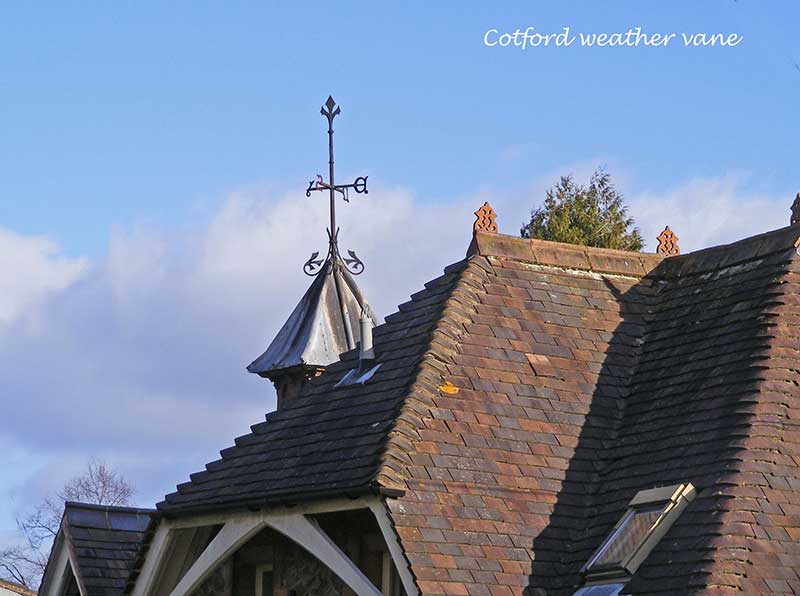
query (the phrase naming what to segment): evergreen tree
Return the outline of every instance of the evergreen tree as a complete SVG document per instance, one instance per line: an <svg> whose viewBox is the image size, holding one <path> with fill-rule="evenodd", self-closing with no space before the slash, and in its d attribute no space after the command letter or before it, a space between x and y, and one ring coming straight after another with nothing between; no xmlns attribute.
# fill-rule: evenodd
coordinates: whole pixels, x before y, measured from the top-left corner
<svg viewBox="0 0 800 596"><path fill-rule="evenodd" d="M532 212L530 221L521 228L521 237L534 238L566 243L633 251L640 251L643 247L643 239L632 218L628 216L628 210L623 197L614 187L607 172L599 168L593 174L587 186L576 184L570 176L561 177L560 182L547 191L544 204Z"/></svg>

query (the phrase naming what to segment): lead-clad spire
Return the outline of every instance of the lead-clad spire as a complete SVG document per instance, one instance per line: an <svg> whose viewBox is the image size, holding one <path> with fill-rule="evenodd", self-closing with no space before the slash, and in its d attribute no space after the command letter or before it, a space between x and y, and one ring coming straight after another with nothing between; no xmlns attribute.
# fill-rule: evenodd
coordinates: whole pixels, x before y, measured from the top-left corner
<svg viewBox="0 0 800 596"><path fill-rule="evenodd" d="M334 176L333 119L342 112L330 95L320 112L328 120L329 177L327 183L320 174L309 183L305 196L310 197L312 192L328 190L330 203L330 226L328 230L328 252L324 259L319 258L319 252L314 252L303 266L304 272L315 279L265 352L247 367L248 371L270 379L275 385L278 395L278 407L296 395L307 381L321 373L326 366L338 360L340 354L356 347L360 341L360 315L365 312L374 326L374 321L369 307L353 277L364 271L364 264L351 249L347 251L347 257L341 256L338 244L339 229L336 223L336 195L349 202L349 191L367 195L367 177L358 177L352 184L336 185Z"/></svg>

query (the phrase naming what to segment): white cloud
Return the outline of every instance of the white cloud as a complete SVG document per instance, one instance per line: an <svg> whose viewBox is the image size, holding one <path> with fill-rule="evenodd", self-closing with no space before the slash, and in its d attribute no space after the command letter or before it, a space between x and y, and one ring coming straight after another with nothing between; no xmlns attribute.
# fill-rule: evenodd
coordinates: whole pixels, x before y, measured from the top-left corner
<svg viewBox="0 0 800 596"><path fill-rule="evenodd" d="M737 176L725 176L718 178L701 178L691 180L671 189L638 193L629 197L631 211L647 242L648 249L654 251L657 244L656 238L667 224L677 234L682 251L687 252L734 241L788 225L791 197L773 197L743 190L743 180Z"/></svg>
<svg viewBox="0 0 800 596"><path fill-rule="evenodd" d="M275 407L271 384L246 372L244 367L264 350L311 280L302 273L302 265L313 250L326 250L326 201L249 193L230 196L211 219L180 231L138 227L113 231L107 254L93 262L64 260L53 245L22 237L14 238L19 246L39 245L43 271L68 271L33 299L16 303L15 318L0 328L0 384L9 403L3 418L8 441L38 455L29 474L38 478L62 477L52 470L73 470L76 462L98 455L130 472L142 495L153 499L185 479ZM449 263L462 257L469 243L473 206L422 203L405 190L374 188L367 198L355 197L350 205L339 202L340 242L343 249L355 249L367 266L359 281L377 313L385 316ZM39 481L18 489L16 495L33 494Z"/></svg>
<svg viewBox="0 0 800 596"><path fill-rule="evenodd" d="M667 224L679 236L681 249L684 253L731 242L789 225L789 208L794 198L793 194L774 196L748 189L749 178L743 174L690 179L667 188L659 189L631 190L636 184L635 176L622 165L601 156L554 170L525 185L489 194L498 214L502 233L515 234L519 228L518 222L526 220L532 208L540 205L547 189L562 175L572 175L576 182L585 184L600 165L612 173L614 183L625 196L629 211L645 240L645 251L655 252L657 237Z"/></svg>
<svg viewBox="0 0 800 596"><path fill-rule="evenodd" d="M87 262L83 259L72 259L59 256L59 247L52 241L46 238L37 236L23 236L0 228L0 270L3 274L0 278L0 324L9 323L53 292L57 292L75 282L86 270Z"/></svg>
<svg viewBox="0 0 800 596"><path fill-rule="evenodd" d="M0 266L10 273L0 280L0 384L3 393L5 442L32 456L27 482L18 472L0 471L6 487L17 484L16 496L32 494L42 479L59 477L55 470L73 470L77 463L95 455L122 467L140 489L140 502L146 506L207 461L275 406L270 383L245 372L244 367L265 348L310 281L300 269L313 250L326 251L327 201L321 198L306 199L296 193L280 196L249 192L232 195L209 220L177 231L142 227L114 230L107 254L93 262L63 257L52 242L0 231ZM424 199L403 188L373 188L368 196L353 196L351 204L338 203L341 249L355 249L367 267L358 281L377 314L384 316L465 253L470 239L473 211L487 198L498 212L501 231L512 235L555 178L555 174L513 190L487 190L447 201ZM734 177L691 181L663 192L629 193L632 213L649 241L668 223L679 234L684 251L765 231L786 224L788 201L744 192ZM579 164L573 169L582 181L595 167Z"/></svg>

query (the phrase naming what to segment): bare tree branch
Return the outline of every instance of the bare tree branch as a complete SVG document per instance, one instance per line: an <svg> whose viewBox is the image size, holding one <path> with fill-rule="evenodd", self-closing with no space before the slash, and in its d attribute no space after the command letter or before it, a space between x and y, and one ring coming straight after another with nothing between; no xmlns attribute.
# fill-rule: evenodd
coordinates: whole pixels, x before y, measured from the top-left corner
<svg viewBox="0 0 800 596"><path fill-rule="evenodd" d="M78 501L106 505L126 505L134 493L133 489L121 475L108 467L102 462L94 460L88 463L87 471L84 475L71 479L57 495L63 501Z"/></svg>
<svg viewBox="0 0 800 596"><path fill-rule="evenodd" d="M93 460L88 463L86 473L69 480L60 491L53 496L46 496L17 522L24 545L0 549L0 578L5 578L30 588L39 583L44 572L48 557L50 547L59 530L63 514L64 501L73 501L103 505L127 505L135 492L132 486L117 472L101 461Z"/></svg>
<svg viewBox="0 0 800 596"><path fill-rule="evenodd" d="M32 580L28 558L24 553L23 549L19 547L6 548L0 551L0 575L10 580L27 588L31 588L31 580Z"/></svg>

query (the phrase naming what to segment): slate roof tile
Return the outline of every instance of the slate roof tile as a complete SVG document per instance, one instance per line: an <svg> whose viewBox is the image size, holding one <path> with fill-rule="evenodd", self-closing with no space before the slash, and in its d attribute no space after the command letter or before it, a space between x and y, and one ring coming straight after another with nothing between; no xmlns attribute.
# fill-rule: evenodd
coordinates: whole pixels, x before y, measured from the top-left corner
<svg viewBox="0 0 800 596"><path fill-rule="evenodd" d="M581 581L579 570L639 490L691 481L700 492L627 586L633 594L799 593L800 527L800 445L798 373L800 349L800 263L795 248L800 231L795 226L729 245L669 258L477 233L467 259L450 267L374 330L380 371L364 386L334 387L357 357L350 352L309 385L301 397L268 417L158 506L167 515L375 491L379 487L402 488L405 494L388 502L393 522L424 594L571 594ZM444 382L458 388L457 394L440 391Z"/></svg>
<svg viewBox="0 0 800 596"><path fill-rule="evenodd" d="M154 510L125 507L105 506L66 502L61 530L72 554L77 567L73 571L84 596L121 596L134 569L137 558L153 526L152 517Z"/></svg>

